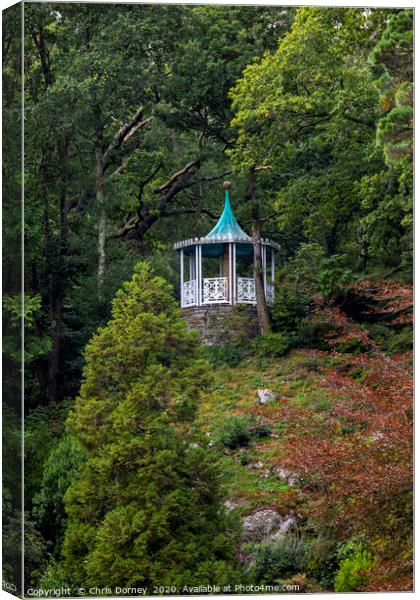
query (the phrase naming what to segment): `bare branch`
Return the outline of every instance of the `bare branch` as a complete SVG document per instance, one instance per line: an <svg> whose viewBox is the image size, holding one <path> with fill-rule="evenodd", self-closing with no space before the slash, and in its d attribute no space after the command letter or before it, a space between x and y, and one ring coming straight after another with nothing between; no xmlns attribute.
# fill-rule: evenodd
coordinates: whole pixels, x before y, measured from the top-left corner
<svg viewBox="0 0 420 600"><path fill-rule="evenodd" d="M192 169L201 163L201 159L197 159L189 163L179 171L172 175L169 180L159 187L154 190L156 194L157 193L163 192L171 187L175 183Z"/></svg>
<svg viewBox="0 0 420 600"><path fill-rule="evenodd" d="M166 217L170 217L182 215L187 214L196 214L198 215L202 213L206 214L210 217L215 220L220 217L208 209L202 208L181 208L183 209L171 210L170 212L166 212L160 216Z"/></svg>
<svg viewBox="0 0 420 600"><path fill-rule="evenodd" d="M108 166L114 151L119 149L121 146L135 131L145 126L151 121L153 117L149 117L142 121L141 121L143 114L143 108L141 107L130 121L122 126L115 135L112 142L109 145L105 151L102 158L102 167L104 171Z"/></svg>

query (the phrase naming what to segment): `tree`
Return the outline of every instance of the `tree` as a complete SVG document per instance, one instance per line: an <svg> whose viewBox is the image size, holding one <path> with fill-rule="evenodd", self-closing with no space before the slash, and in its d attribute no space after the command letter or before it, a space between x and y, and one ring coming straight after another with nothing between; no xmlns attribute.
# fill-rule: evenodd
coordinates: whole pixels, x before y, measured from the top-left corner
<svg viewBox="0 0 420 600"><path fill-rule="evenodd" d="M413 152L413 14L411 10L393 11L386 26L370 55L375 82L379 93L380 116L377 123L376 138L378 148L382 154L387 168L371 176L366 176L361 180L359 191L365 213L361 223L361 232L372 254L394 272L400 270L407 279L411 280L413 221L412 216L413 170L412 158Z"/></svg>
<svg viewBox="0 0 420 600"><path fill-rule="evenodd" d="M413 442L412 401L412 378L410 357L406 355L390 357L380 353L370 355L362 353L357 356L348 355L346 373L340 373L339 369L325 368L322 387L329 392L340 390L340 399L336 400L331 408L318 415L285 405L287 417L295 429L291 432L286 447L287 458L282 463L299 475L310 500L310 513L317 521L335 529L342 539L357 535L364 537L378 560L368 582L370 590L412 589L412 446ZM341 342L357 335L357 327L347 321L348 333L341 336ZM345 327L346 319L341 315L341 325Z"/></svg>
<svg viewBox="0 0 420 600"><path fill-rule="evenodd" d="M292 29L281 40L277 51L248 66L243 77L232 90L231 94L236 114L232 123L238 133L238 144L230 151L236 169L244 173L250 168L259 168L259 186L271 187L277 220L286 254L293 256L300 243L317 243L324 246L327 256L344 253L353 269L373 268L380 262L394 267L402 261L405 249L399 240L405 239L408 223L407 218L401 220L399 190L394 177L387 169L376 141L382 136L377 82L368 60L386 25L387 13L379 10L302 8L298 11ZM378 199L385 196L388 209L376 211ZM396 126L395 135L405 135L401 122ZM408 40L402 52L408 61L410 54ZM374 249L374 243L385 249L383 254ZM408 187L405 178L399 185ZM383 222L388 224L385 236Z"/></svg>
<svg viewBox="0 0 420 600"><path fill-rule="evenodd" d="M208 383L208 365L200 356L200 349L195 336L180 318L168 285L145 264L140 262L134 276L115 297L111 321L96 334L86 349L86 366L80 394L68 423L69 429L85 450L88 458L76 480L66 494L65 503L69 518L64 540L62 565L68 581L80 585L180 585L191 583L231 583L235 573L233 555L235 540L233 524L224 514L217 467L202 439L198 444L190 430L197 400Z"/></svg>

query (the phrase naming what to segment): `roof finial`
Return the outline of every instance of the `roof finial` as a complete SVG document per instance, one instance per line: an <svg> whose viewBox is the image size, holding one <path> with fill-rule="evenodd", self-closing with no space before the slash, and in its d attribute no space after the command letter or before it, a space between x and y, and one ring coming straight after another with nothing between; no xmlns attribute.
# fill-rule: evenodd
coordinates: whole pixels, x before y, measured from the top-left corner
<svg viewBox="0 0 420 600"><path fill-rule="evenodd" d="M223 242L235 240L236 241L242 241L249 242L251 239L240 227L234 215L230 204L229 191L231 187L231 182L226 181L222 184L225 191L225 203L223 211L216 225L204 239L209 240L219 240Z"/></svg>

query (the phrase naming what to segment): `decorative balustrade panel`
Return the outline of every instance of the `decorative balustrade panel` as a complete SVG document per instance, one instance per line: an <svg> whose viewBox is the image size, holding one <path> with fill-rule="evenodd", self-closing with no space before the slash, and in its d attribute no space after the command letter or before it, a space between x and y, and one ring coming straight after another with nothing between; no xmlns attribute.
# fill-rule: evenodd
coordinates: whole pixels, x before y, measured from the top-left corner
<svg viewBox="0 0 420 600"><path fill-rule="evenodd" d="M221 303L228 302L228 281L227 277L220 277L218 278L206 278L202 279L202 304L206 304Z"/></svg>
<svg viewBox="0 0 420 600"><path fill-rule="evenodd" d="M202 279L201 304L221 304L229 302L229 286L227 277L221 277L217 278L206 278ZM251 304L256 304L255 283L253 278L245 278L237 277L236 299L236 303ZM185 307L197 306L197 284L196 280L185 281L182 290L182 306ZM267 304L272 305L274 301L274 285L270 283L266 283L266 298Z"/></svg>
<svg viewBox="0 0 420 600"><path fill-rule="evenodd" d="M253 278L245 278L237 277L237 303L246 303L255 304L256 300L255 291L255 283Z"/></svg>
<svg viewBox="0 0 420 600"><path fill-rule="evenodd" d="M266 301L269 306L273 305L274 301L274 284L268 283L266 285Z"/></svg>
<svg viewBox="0 0 420 600"><path fill-rule="evenodd" d="M183 283L182 296L182 307L196 306L196 280L191 280Z"/></svg>

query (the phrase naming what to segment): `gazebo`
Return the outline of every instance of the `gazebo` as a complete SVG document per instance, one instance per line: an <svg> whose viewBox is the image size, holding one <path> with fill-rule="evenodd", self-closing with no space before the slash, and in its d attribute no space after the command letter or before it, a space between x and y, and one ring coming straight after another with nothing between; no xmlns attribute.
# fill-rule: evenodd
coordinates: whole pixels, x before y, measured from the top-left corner
<svg viewBox="0 0 420 600"><path fill-rule="evenodd" d="M179 251L180 261L180 287L181 307L186 308L219 305L256 304L255 286L253 273L254 251L252 238L243 231L232 212L229 195L230 183L226 181L223 185L225 192L225 203L223 213L214 228L204 237L184 240L176 243L173 248ZM264 289L267 304L272 304L274 299L275 251L280 247L275 241L262 238L262 262Z"/></svg>

